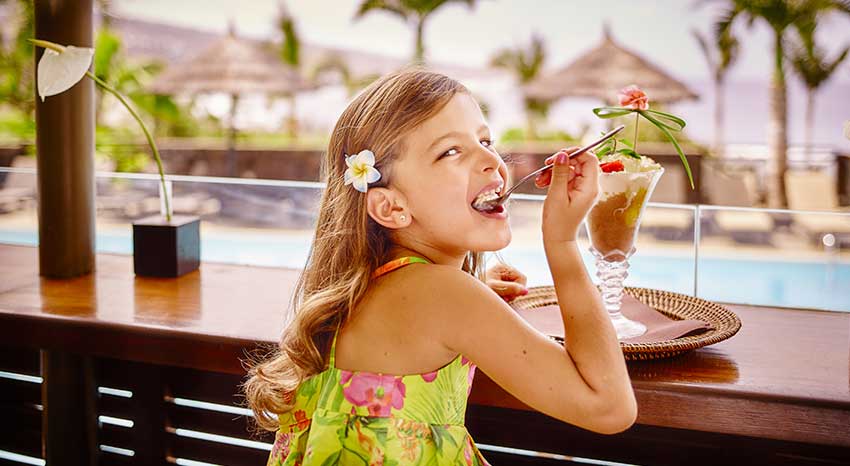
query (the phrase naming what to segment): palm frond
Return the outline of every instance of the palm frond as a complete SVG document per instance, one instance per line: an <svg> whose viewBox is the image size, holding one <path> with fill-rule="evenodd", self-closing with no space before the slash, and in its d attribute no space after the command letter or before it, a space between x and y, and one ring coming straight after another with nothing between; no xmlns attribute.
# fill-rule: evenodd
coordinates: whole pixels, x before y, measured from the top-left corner
<svg viewBox="0 0 850 466"><path fill-rule="evenodd" d="M517 67L518 58L517 56L517 52L511 49L502 49L495 54L490 60L489 65L495 68L500 68L512 71Z"/></svg>
<svg viewBox="0 0 850 466"><path fill-rule="evenodd" d="M829 75L832 75L835 71L842 63L847 57L850 52L850 47L845 47L843 51L836 57L836 59L826 65L825 69Z"/></svg>
<svg viewBox="0 0 850 466"><path fill-rule="evenodd" d="M543 67L546 57L546 53L544 41L541 37L534 35L528 48L504 49L497 52L490 60L490 66L507 70L513 73L519 82L524 83L529 82L538 76Z"/></svg>
<svg viewBox="0 0 850 466"><path fill-rule="evenodd" d="M450 3L464 3L471 7L475 6L476 0L398 0L405 9L415 12L421 17L427 16L445 4Z"/></svg>
<svg viewBox="0 0 850 466"><path fill-rule="evenodd" d="M693 36L697 42L701 50L710 70L712 74L716 73L717 63L714 56L711 48L709 47L707 39L698 31L695 29L691 31Z"/></svg>
<svg viewBox="0 0 850 466"><path fill-rule="evenodd" d="M722 12L714 25L714 33L715 37L721 37L726 34L731 34L731 29L734 23L743 12L737 5Z"/></svg>
<svg viewBox="0 0 850 466"><path fill-rule="evenodd" d="M544 65L546 60L546 50L544 41L542 37L535 34L532 38L530 57L526 74L524 77L526 82L530 81L538 76Z"/></svg>
<svg viewBox="0 0 850 466"><path fill-rule="evenodd" d="M297 68L300 64L300 40L297 33L294 19L287 14L283 14L279 20L279 27L283 37L283 41L281 47L281 57L284 63Z"/></svg>
<svg viewBox="0 0 850 466"><path fill-rule="evenodd" d="M740 43L737 38L737 37L732 34L731 30L727 30L727 33L717 38L717 45L720 56L718 67L720 73L723 73L731 67L738 58L740 51Z"/></svg>
<svg viewBox="0 0 850 466"><path fill-rule="evenodd" d="M850 0L833 0L832 3L834 4L834 8L845 14L850 14Z"/></svg>
<svg viewBox="0 0 850 466"><path fill-rule="evenodd" d="M793 69L803 82L807 88L813 90L818 88L830 78L845 59L850 51L850 47L847 47L832 60L828 59L824 51L818 47L814 47L810 49L798 42L794 42L789 48L789 60Z"/></svg>
<svg viewBox="0 0 850 466"><path fill-rule="evenodd" d="M359 19L370 12L378 10L390 12L398 16L406 21L412 12L397 1L377 0L364 0L358 8L355 14L355 19Z"/></svg>
<svg viewBox="0 0 850 466"><path fill-rule="evenodd" d="M315 66L310 75L312 81L317 82L326 74L338 73L344 85L347 87L351 80L351 72L344 60L337 55L333 54L328 56L323 59Z"/></svg>

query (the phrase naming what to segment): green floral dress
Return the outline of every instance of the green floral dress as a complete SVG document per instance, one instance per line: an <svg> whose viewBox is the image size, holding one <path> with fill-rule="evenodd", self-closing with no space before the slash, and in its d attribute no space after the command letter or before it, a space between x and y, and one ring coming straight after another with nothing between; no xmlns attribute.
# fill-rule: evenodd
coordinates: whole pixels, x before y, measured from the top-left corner
<svg viewBox="0 0 850 466"><path fill-rule="evenodd" d="M422 465L447 466L462 465L489 466L476 446L464 425L467 400L472 384L476 366L460 354L446 366L430 373L401 376L342 370L335 367L336 333L331 348L328 369L305 380L297 389L295 407L280 417L280 425L268 462L269 466L291 466L362 465L367 466ZM418 258L403 258L382 268L380 272L385 273L412 262L426 262Z"/></svg>

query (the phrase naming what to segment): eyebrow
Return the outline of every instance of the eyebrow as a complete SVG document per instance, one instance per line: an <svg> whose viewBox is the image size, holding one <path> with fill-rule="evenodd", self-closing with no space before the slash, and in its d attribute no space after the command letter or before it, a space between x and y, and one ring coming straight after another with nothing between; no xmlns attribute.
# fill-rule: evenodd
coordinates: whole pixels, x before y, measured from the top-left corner
<svg viewBox="0 0 850 466"><path fill-rule="evenodd" d="M454 131L445 134L439 137L430 144L426 150L426 152L429 152L437 145L444 140L453 137L458 137L463 135L463 133L458 131ZM489 131L489 127L485 124L482 124L476 132L479 133L486 130Z"/></svg>

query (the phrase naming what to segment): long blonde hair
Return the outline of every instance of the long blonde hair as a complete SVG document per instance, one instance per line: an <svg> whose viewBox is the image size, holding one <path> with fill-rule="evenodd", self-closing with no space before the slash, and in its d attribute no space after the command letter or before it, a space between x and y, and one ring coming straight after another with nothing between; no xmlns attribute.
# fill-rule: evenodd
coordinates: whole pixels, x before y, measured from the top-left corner
<svg viewBox="0 0 850 466"><path fill-rule="evenodd" d="M344 184L345 154L355 154L364 149L373 151L382 179L369 186L387 186L393 161L401 154L403 137L442 109L455 94L469 92L461 83L440 74L413 67L388 75L373 83L354 99L340 117L333 131L322 165L322 177L326 184L321 201L316 230L306 265L297 283L292 303L293 311L277 349L265 360L251 363L243 389L259 427L275 431L278 427L277 415L290 411L294 405L296 389L305 379L326 370L331 341L337 326L347 321L351 311L367 291L373 271L390 259L393 242L389 231L372 220L367 214L365 195ZM462 270L483 279L483 253L469 252L464 262Z"/></svg>

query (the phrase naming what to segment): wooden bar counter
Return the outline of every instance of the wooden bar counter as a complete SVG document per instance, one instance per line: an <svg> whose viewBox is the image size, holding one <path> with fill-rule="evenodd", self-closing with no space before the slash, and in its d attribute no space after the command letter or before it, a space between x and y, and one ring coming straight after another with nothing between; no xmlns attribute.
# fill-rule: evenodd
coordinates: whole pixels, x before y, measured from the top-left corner
<svg viewBox="0 0 850 466"><path fill-rule="evenodd" d="M667 360L628 363L639 406L638 424L620 435L602 436L572 427L529 409L478 371L473 388L466 423L478 443L515 448L644 464L728 464L768 459L764 464L850 464L850 313L729 305L744 323L739 333L729 340ZM279 338L298 270L203 263L199 270L174 280L134 277L130 256L98 254L95 274L65 281L38 277L38 249L24 246L0 246L0 349L7 348L65 351L75 354L169 367L179 371L203 371L244 376L241 359L260 342L273 343ZM484 453L495 464L564 464L552 458L511 456L496 451Z"/></svg>

